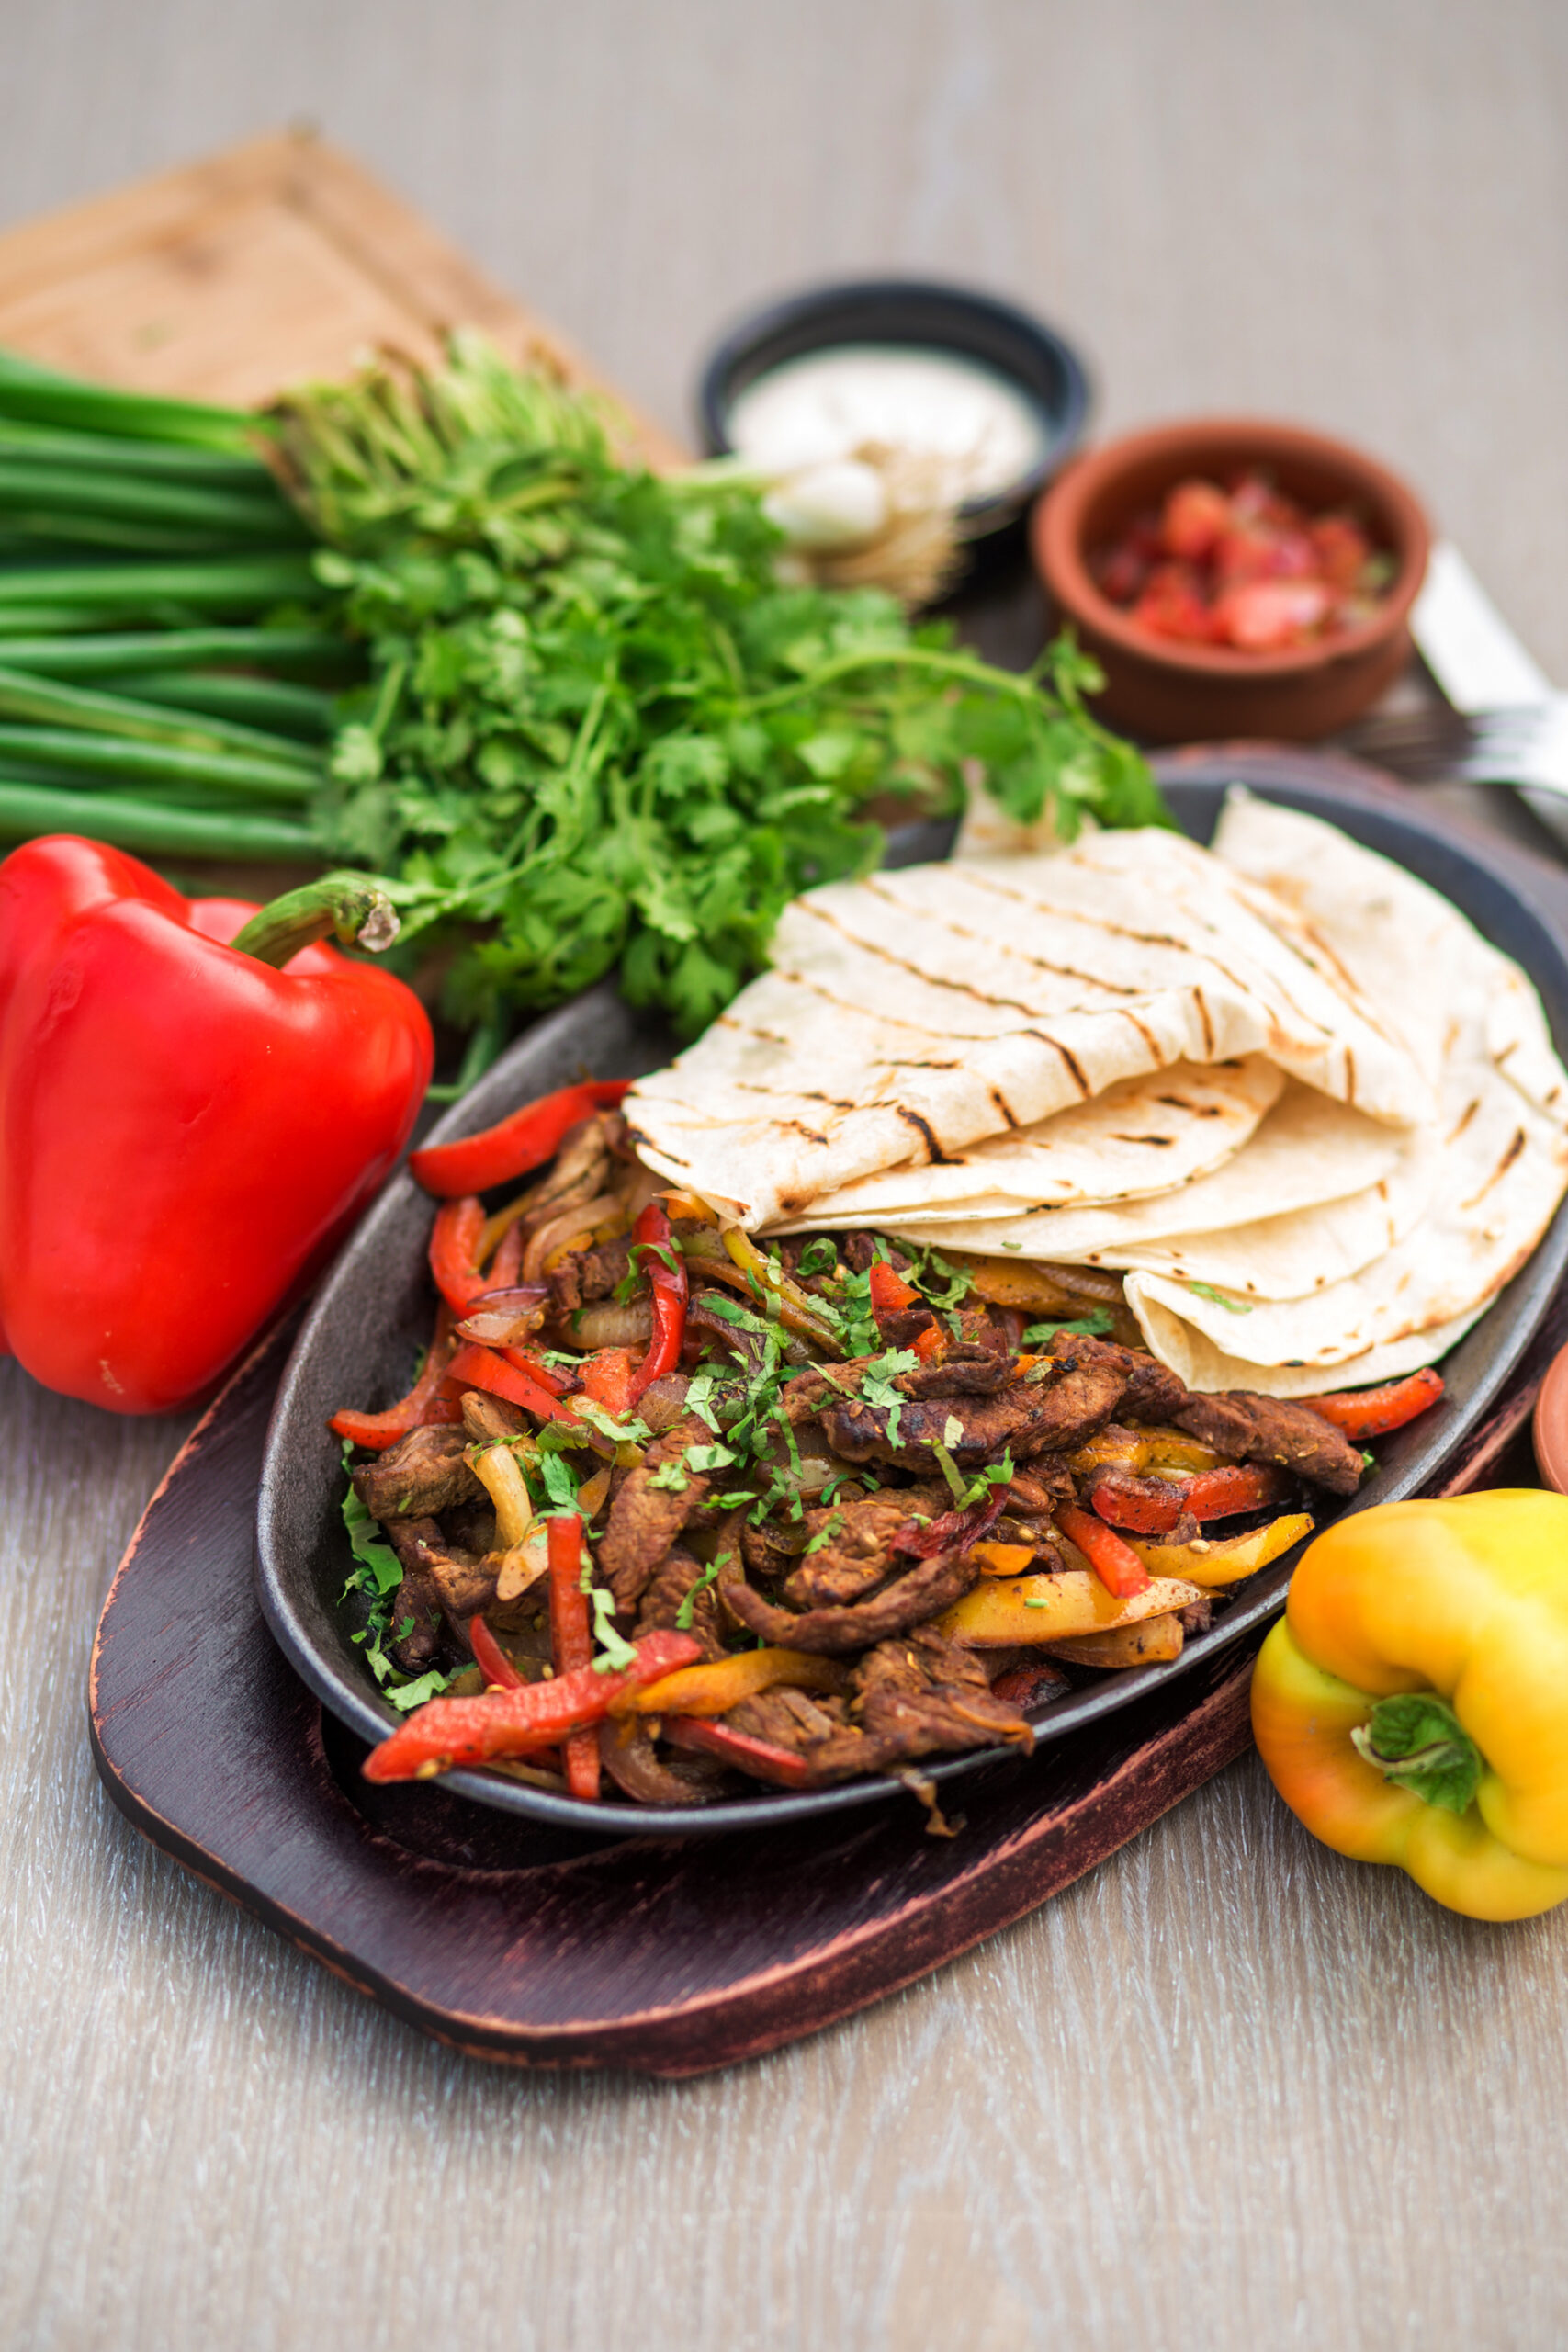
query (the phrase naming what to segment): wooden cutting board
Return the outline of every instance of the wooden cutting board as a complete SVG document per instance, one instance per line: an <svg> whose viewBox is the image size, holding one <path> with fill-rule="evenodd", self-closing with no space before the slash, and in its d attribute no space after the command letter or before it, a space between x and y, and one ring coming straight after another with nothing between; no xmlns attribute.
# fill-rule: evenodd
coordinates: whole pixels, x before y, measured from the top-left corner
<svg viewBox="0 0 1568 2352"><path fill-rule="evenodd" d="M301 379L345 375L374 346L389 344L423 360L434 356L445 328L479 325L510 357L536 354L553 361L571 381L607 391L629 419L632 443L651 464L677 464L689 453L624 399L562 335L493 284L422 218L345 155L302 131L265 137L0 234L0 342L43 362L113 384L243 405L260 404Z"/></svg>

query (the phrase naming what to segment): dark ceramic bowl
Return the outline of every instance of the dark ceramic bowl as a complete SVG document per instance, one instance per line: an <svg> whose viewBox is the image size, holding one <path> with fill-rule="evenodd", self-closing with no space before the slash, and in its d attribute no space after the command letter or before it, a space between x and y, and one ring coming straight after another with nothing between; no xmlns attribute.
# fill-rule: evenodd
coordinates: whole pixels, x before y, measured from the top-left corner
<svg viewBox="0 0 1568 2352"><path fill-rule="evenodd" d="M811 352L849 344L874 344L947 349L983 362L1021 387L1044 420L1048 442L1042 460L1000 494L965 503L959 515L964 538L998 554L1000 540L1021 545L1026 509L1077 447L1089 415L1089 384L1080 357L1054 329L1010 304L958 288L915 280L889 279L832 285L772 305L741 322L717 346L704 369L698 390L699 426L708 455L728 454L730 409L737 395L781 364Z"/></svg>
<svg viewBox="0 0 1568 2352"><path fill-rule="evenodd" d="M344 1476L327 1418L345 1403L377 1409L406 1391L433 1313L425 1255L433 1205L404 1172L390 1182L330 1272L296 1344L275 1405L259 1498L257 1556L262 1609L287 1657L324 1704L366 1742L380 1739L398 1719L372 1687L341 1592L352 1561L340 1514ZM1247 781L1267 796L1331 820L1445 892L1491 940L1519 961L1540 990L1559 1052L1568 1051L1568 964L1547 922L1481 851L1459 845L1410 804L1317 780L1332 763L1238 750L1213 755L1188 754L1163 763L1161 779L1181 824L1198 840L1211 837L1227 783ZM1461 1452L1518 1362L1568 1265L1568 1210L1562 1212L1522 1272L1443 1364L1447 1393L1433 1411L1378 1442L1378 1465L1349 1510L1420 1492ZM604 984L536 1024L433 1133L437 1139L478 1131L525 1100L582 1073L636 1074L668 1058L670 1039L636 1017ZM897 1781L876 1777L811 1793L748 1795L694 1810L583 1803L476 1770L446 1776L451 1792L525 1817L604 1837L695 1835L761 1829L888 1803L903 1794ZM1105 1677L1034 1717L1040 1758L1024 1769L989 1750L923 1766L939 1784L997 1770L1047 1770L1057 1744L1087 1723L1134 1706L1155 1684L1178 1678L1262 1629L1282 1606L1294 1553L1242 1585L1210 1633L1191 1640L1174 1662Z"/></svg>
<svg viewBox="0 0 1568 2352"><path fill-rule="evenodd" d="M1091 451L1065 471L1034 512L1031 531L1035 564L1059 620L1068 622L1105 673L1106 687L1094 705L1101 718L1154 744L1254 737L1313 741L1348 727L1391 684L1410 658L1409 613L1426 573L1430 537L1425 514L1409 490L1381 465L1349 447L1304 429L1254 420L1219 419L1180 423L1129 435ZM1263 468L1284 492L1314 512L1347 506L1365 520L1375 546L1392 557L1395 573L1371 620L1299 650L1265 654L1179 642L1150 631L1101 593L1089 570L1090 556L1183 478L1220 479L1252 465Z"/></svg>

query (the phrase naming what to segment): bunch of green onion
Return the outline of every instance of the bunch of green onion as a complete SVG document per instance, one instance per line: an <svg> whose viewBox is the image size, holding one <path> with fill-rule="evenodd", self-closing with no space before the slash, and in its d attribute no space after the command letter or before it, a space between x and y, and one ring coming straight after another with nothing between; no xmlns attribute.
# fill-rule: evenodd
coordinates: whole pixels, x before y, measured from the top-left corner
<svg viewBox="0 0 1568 2352"><path fill-rule="evenodd" d="M143 854L319 863L321 851L305 813L321 786L334 690L345 679L344 635L325 626L307 529L255 450L256 418L243 412L96 388L0 353L0 842L47 831L79 831Z"/></svg>

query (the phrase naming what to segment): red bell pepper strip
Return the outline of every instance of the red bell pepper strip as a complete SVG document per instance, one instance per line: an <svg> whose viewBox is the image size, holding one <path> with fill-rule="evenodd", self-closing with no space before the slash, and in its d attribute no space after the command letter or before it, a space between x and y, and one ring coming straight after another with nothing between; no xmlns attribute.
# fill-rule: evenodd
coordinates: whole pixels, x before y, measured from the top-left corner
<svg viewBox="0 0 1568 2352"><path fill-rule="evenodd" d="M135 858L95 842L55 835L14 849L0 869L0 1319L20 1363L44 1385L124 1414L171 1411L207 1392L259 1327L304 1288L397 1160L428 1085L433 1046L427 1015L402 981L321 943L337 927L387 943L365 877L331 876L258 912L249 901L187 899Z"/></svg>
<svg viewBox="0 0 1568 2352"><path fill-rule="evenodd" d="M590 1667L567 1675L466 1699L435 1698L416 1711L367 1756L362 1770L373 1782L406 1780L505 1756L531 1757L604 1720L613 1701L625 1691L648 1684L699 1659L702 1646L692 1635L660 1631L636 1643L636 1663L621 1671L599 1674Z"/></svg>
<svg viewBox="0 0 1568 2352"><path fill-rule="evenodd" d="M1100 1473L1089 1498L1096 1515L1110 1525L1145 1534L1163 1533L1174 1528L1184 1511L1201 1522L1251 1511L1283 1498L1290 1487L1284 1474L1269 1465L1226 1466L1181 1481L1145 1478L1112 1470Z"/></svg>
<svg viewBox="0 0 1568 2352"><path fill-rule="evenodd" d="M716 1720L698 1717L676 1717L664 1720L661 1736L672 1746L691 1751L707 1753L754 1777L789 1788L808 1786L811 1776L805 1758L755 1736L734 1730Z"/></svg>
<svg viewBox="0 0 1568 2352"><path fill-rule="evenodd" d="M921 1363L927 1364L941 1361L946 1353L947 1337L940 1326L934 1321L915 1337L911 1344L915 1352Z"/></svg>
<svg viewBox="0 0 1568 2352"><path fill-rule="evenodd" d="M569 1130L596 1109L616 1106L629 1089L630 1080L576 1083L530 1102L486 1131L446 1144L427 1147L412 1154L409 1166L416 1181L431 1193L443 1198L488 1191L539 1166L553 1157Z"/></svg>
<svg viewBox="0 0 1568 2352"><path fill-rule="evenodd" d="M507 1690L527 1687L525 1679L501 1648L481 1614L476 1614L468 1621L467 1632L475 1662L483 1673L488 1685Z"/></svg>
<svg viewBox="0 0 1568 2352"><path fill-rule="evenodd" d="M633 1385L636 1367L631 1351L623 1347L602 1350L585 1359L581 1367L582 1394L616 1419L630 1412L633 1402Z"/></svg>
<svg viewBox="0 0 1568 2352"><path fill-rule="evenodd" d="M542 1419L571 1419L570 1410L544 1386L536 1373L491 1350L469 1342L459 1348L447 1365L443 1385L453 1395L466 1388L481 1389L518 1404ZM511 1351L508 1355L520 1358L522 1351Z"/></svg>
<svg viewBox="0 0 1568 2352"><path fill-rule="evenodd" d="M333 1415L329 1425L335 1435L367 1450L380 1452L389 1447L414 1428L434 1421L457 1420L462 1417L456 1402L439 1394L451 1357L453 1317L444 1299L438 1306L434 1334L422 1369L412 1389L395 1405L376 1415L345 1408Z"/></svg>
<svg viewBox="0 0 1568 2352"><path fill-rule="evenodd" d="M487 1288L502 1286L489 1283L475 1262L486 1220L483 1206L477 1195L446 1201L435 1216L429 1245L429 1265L436 1288L459 1317Z"/></svg>
<svg viewBox="0 0 1568 2352"><path fill-rule="evenodd" d="M922 1303L919 1292L898 1275L893 1267L885 1261L877 1259L871 1265L868 1277L869 1299L874 1316L878 1321Z"/></svg>
<svg viewBox="0 0 1568 2352"><path fill-rule="evenodd" d="M583 1522L575 1513L552 1516L547 1524L548 1586L553 1663L558 1679L591 1667L592 1645L589 1600L581 1585L583 1553ZM574 1732L564 1740L565 1772L570 1794L581 1800L596 1802L600 1795L601 1758L597 1737L592 1730Z"/></svg>
<svg viewBox="0 0 1568 2352"><path fill-rule="evenodd" d="M1152 1580L1135 1552L1102 1521L1073 1506L1060 1506L1055 1512L1056 1524L1086 1557L1106 1589L1117 1599L1129 1599L1145 1590Z"/></svg>
<svg viewBox="0 0 1568 2352"><path fill-rule="evenodd" d="M1358 1392L1337 1392L1302 1399L1312 1410L1337 1425L1348 1439L1360 1440L1400 1428L1437 1401L1444 1392L1445 1384L1435 1369L1424 1368L1399 1381Z"/></svg>
<svg viewBox="0 0 1568 2352"><path fill-rule="evenodd" d="M525 1243L522 1224L513 1222L503 1234L484 1272L485 1295L493 1291L512 1288L517 1285Z"/></svg>
<svg viewBox="0 0 1568 2352"><path fill-rule="evenodd" d="M688 1295L688 1281L684 1259L673 1245L670 1220L662 1203L655 1199L644 1208L634 1226L634 1252L650 1285L652 1329L649 1347L632 1378L630 1401L633 1406L654 1382L678 1367L684 1333Z"/></svg>

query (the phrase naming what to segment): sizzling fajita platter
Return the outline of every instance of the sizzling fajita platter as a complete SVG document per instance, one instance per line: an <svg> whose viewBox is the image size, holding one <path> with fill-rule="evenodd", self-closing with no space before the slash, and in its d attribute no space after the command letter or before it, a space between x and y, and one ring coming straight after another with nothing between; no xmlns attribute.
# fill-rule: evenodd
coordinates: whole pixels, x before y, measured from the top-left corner
<svg viewBox="0 0 1568 2352"><path fill-rule="evenodd" d="M960 857L826 886L787 910L766 971L683 1051L601 989L538 1023L434 1134L363 1223L317 1298L277 1397L261 1494L257 1562L268 1623L308 1683L373 1749L373 1777L432 1776L481 1803L608 1835L733 1832L918 1793L934 1811L950 1779L1041 1751L1258 1627L1280 1607L1298 1544L1333 1516L1427 1487L1516 1366L1568 1259L1568 965L1547 927L1496 868L1420 815L1325 784L1280 791L1237 755L1217 781L1168 782L1179 830L1092 833L1053 855ZM473 1138L562 1088L576 1089L514 1182Z"/></svg>

